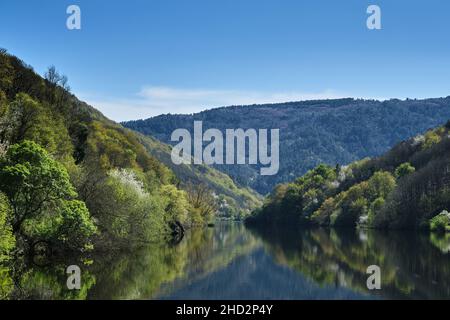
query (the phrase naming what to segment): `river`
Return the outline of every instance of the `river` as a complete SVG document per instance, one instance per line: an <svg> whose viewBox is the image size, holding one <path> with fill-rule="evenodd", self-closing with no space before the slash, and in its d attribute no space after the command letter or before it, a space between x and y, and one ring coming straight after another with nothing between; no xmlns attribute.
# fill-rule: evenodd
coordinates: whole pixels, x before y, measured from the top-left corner
<svg viewBox="0 0 450 320"><path fill-rule="evenodd" d="M20 286L20 294L15 293L16 298L35 299L257 299L424 299L432 298L439 299L450 298L450 236L413 232L383 232L371 230L351 230L284 228L247 229L242 223L218 223L215 227L191 230L178 244L153 245L128 254L89 257L79 261L65 261L64 263L29 267L22 271L20 278L12 281ZM69 291L66 287L65 264L81 264L81 290ZM369 276L366 272L369 265L378 265L381 271L381 290L368 290L366 283ZM3 294L8 291L3 278Z"/></svg>

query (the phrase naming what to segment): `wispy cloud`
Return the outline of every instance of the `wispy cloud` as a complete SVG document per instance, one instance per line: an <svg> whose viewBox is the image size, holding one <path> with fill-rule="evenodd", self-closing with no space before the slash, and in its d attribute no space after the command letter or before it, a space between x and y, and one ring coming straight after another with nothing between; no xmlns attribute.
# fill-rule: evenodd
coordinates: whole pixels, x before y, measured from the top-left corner
<svg viewBox="0 0 450 320"><path fill-rule="evenodd" d="M143 88L133 97L128 99L101 97L93 95L81 95L81 98L101 111L108 117L117 121L123 121L136 119L147 118L161 114L171 113L174 114L178 113L189 114L216 107L235 105L243 105L286 102L293 101L323 99L334 99L348 96L332 90L326 90L322 92L314 93L309 93L297 91L276 92L229 90L190 89L156 86L148 86Z"/></svg>

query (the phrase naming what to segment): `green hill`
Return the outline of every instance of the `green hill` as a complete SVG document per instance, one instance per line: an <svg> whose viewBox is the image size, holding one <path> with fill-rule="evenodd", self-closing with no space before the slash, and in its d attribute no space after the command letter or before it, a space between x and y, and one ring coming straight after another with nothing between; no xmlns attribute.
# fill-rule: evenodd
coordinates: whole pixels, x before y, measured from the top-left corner
<svg viewBox="0 0 450 320"><path fill-rule="evenodd" d="M166 143L170 143L170 135L175 129L186 128L192 132L194 120L203 121L204 130L215 128L222 130L242 128L267 129L280 128L280 170L276 176L260 176L258 165L217 165L215 168L229 175L240 186L248 186L262 194L268 194L277 184L291 181L321 163L333 165L337 163L343 165L362 158L378 156L396 144L403 140L437 126L450 118L450 97L445 98L418 100L399 100L395 99L384 101L346 99L294 102L274 104L224 107L205 111L191 115L163 115L148 119L125 122L124 126L156 138Z"/></svg>
<svg viewBox="0 0 450 320"><path fill-rule="evenodd" d="M229 176L207 165L174 165L171 159L171 146L167 145L152 137L137 133L138 138L140 142L152 156L159 160L170 168L179 180L181 189L189 189L191 185L195 185L202 184L207 186L216 196L219 204L218 215L222 217L239 218L244 217L250 214L252 210L258 207L262 204L262 197L256 192L248 188L242 187L238 187Z"/></svg>
<svg viewBox="0 0 450 320"><path fill-rule="evenodd" d="M183 228L209 223L220 205L230 205L230 214L237 214L237 207L254 208L259 200L249 191L237 188L228 177L209 168L195 169L192 176L197 178L195 186L188 188L187 173L177 175L154 155L163 155L168 148L142 136L104 117L101 113L72 95L66 77L59 74L52 66L43 78L20 59L0 49L0 261L6 259L11 251L15 249L20 252L51 247L53 252L70 250L74 251L122 249L149 243L169 240L179 235ZM205 180L199 175L206 171Z"/></svg>
<svg viewBox="0 0 450 320"><path fill-rule="evenodd" d="M339 166L333 167L325 165L320 165L291 183L279 185L266 200L262 209L258 210L246 222L250 224L281 223L304 223L328 226L338 226L388 228L424 228L440 231L449 230L450 215L447 211L450 207L450 120L446 125L428 131L424 134L399 143L382 156L371 159L367 158L343 167Z"/></svg>

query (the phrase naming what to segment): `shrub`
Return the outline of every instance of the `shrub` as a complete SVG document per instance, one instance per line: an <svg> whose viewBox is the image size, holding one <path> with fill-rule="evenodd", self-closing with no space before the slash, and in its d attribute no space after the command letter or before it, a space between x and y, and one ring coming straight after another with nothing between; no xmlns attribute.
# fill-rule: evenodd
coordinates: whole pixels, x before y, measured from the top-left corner
<svg viewBox="0 0 450 320"><path fill-rule="evenodd" d="M395 176L399 179L410 174L415 172L415 168L408 162L406 162L397 167L395 171Z"/></svg>
<svg viewBox="0 0 450 320"><path fill-rule="evenodd" d="M140 244L155 241L160 238L168 230L164 220L164 200L157 191L150 193L144 189L142 183L131 169L122 169L120 170L112 170L99 188L100 190L95 199L96 202L90 202L90 206L95 213L95 218L97 219L103 242L102 245L110 247L114 246L118 248L130 246L136 246Z"/></svg>
<svg viewBox="0 0 450 320"><path fill-rule="evenodd" d="M431 219L430 220L430 230L437 232L445 232L448 228L450 224L450 213L445 210L439 214Z"/></svg>
<svg viewBox="0 0 450 320"><path fill-rule="evenodd" d="M438 144L441 140L441 138L436 131L428 131L425 135L425 140L422 146L423 149L427 149L431 147L436 144Z"/></svg>

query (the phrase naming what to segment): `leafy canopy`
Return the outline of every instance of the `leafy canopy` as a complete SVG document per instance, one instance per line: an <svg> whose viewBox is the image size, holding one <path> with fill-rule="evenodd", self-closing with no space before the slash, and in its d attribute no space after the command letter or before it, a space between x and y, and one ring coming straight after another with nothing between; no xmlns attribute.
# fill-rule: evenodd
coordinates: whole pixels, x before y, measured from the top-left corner
<svg viewBox="0 0 450 320"><path fill-rule="evenodd" d="M39 216L45 208L61 200L74 198L76 193L69 179L69 175L63 165L54 160L43 148L34 142L26 140L18 144L11 146L0 163L0 188L8 197L14 212L13 221L13 225L14 231L19 231L24 221Z"/></svg>

